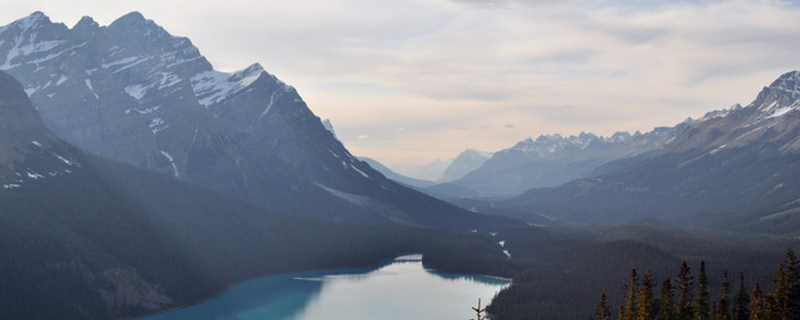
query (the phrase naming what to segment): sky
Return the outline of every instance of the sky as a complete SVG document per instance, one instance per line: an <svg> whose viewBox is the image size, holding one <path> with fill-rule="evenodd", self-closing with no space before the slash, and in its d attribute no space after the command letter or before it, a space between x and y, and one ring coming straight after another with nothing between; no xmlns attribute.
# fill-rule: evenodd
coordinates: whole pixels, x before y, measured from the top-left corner
<svg viewBox="0 0 800 320"><path fill-rule="evenodd" d="M757 0L678 1L666 0L341 0L248 1L164 0L110 1L0 0L0 26L41 10L53 21L72 27L83 16L91 16L102 26L131 11L138 11L174 35L189 37L218 71L237 71L257 62L281 80L295 87L314 113L323 119L330 119L338 137L354 155L372 157L394 169L454 157L466 149L496 151L510 147L520 140L545 134L576 135L583 131L608 136L618 131L647 132L658 126L672 126L690 117L697 118L709 111L749 104L764 87L785 72L800 69L800 5L799 1Z"/></svg>

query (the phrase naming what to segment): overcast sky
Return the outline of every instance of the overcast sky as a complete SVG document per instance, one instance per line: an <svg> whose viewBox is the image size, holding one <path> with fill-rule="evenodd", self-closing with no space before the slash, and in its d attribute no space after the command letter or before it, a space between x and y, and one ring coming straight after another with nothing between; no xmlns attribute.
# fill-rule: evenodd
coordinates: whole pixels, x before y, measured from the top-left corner
<svg viewBox="0 0 800 320"><path fill-rule="evenodd" d="M759 0L687 1L647 0L411 0L171 1L0 0L0 26L38 11L71 28L85 14L106 26L127 12L138 11L174 35L189 37L217 70L235 71L256 62L296 89L319 118L330 118L340 139L353 154L372 157L389 165L421 163L453 157L466 148L494 151L506 148L525 138L548 134L574 135L583 131L608 136L617 131L649 131L658 126L671 126L689 117L701 117L705 112L751 102L760 89L785 72L800 69L800 6L797 1Z"/></svg>

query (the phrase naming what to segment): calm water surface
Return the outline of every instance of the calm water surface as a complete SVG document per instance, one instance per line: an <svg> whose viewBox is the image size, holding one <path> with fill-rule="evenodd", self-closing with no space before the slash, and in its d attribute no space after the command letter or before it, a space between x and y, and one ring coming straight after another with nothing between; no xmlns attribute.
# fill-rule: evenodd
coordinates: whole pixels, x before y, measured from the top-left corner
<svg viewBox="0 0 800 320"><path fill-rule="evenodd" d="M225 293L202 304L140 319L145 320L175 320L179 319L240 320L289 320L344 320L443 319L466 320L475 318L475 312L471 310L479 298L486 304L498 291L508 285L507 281L486 277L439 273L423 268L420 255L401 257L378 269L352 269L323 272L273 276L256 279L235 286Z"/></svg>

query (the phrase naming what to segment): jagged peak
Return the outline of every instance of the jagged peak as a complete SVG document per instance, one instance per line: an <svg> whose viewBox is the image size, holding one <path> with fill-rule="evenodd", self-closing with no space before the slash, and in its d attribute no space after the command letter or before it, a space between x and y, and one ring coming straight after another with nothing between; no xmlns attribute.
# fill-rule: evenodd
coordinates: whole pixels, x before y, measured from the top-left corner
<svg viewBox="0 0 800 320"><path fill-rule="evenodd" d="M6 27L0 28L0 33L4 32L9 27L15 27L23 31L33 29L40 25L42 22L47 23L51 23L49 18L44 13L40 11L36 11L28 16L15 21L10 24Z"/></svg>
<svg viewBox="0 0 800 320"><path fill-rule="evenodd" d="M158 36L168 36L172 37L167 31L152 20L147 19L139 12L135 11L127 14L117 19L108 26L108 29L113 32L127 32L140 33L144 35L149 35L154 33Z"/></svg>
<svg viewBox="0 0 800 320"><path fill-rule="evenodd" d="M76 24L73 28L74 31L74 29L93 28L99 28L99 25L92 17L88 16L83 16Z"/></svg>
<svg viewBox="0 0 800 320"><path fill-rule="evenodd" d="M18 20L21 25L25 28L33 27L41 22L50 22L50 21L49 17L44 14L44 13L40 11L36 11L30 15L29 16L22 19Z"/></svg>
<svg viewBox="0 0 800 320"><path fill-rule="evenodd" d="M771 88L786 89L792 89L792 90L796 89L798 85L798 81L800 81L800 71L791 71L782 75L777 79L770 85Z"/></svg>
<svg viewBox="0 0 800 320"><path fill-rule="evenodd" d="M609 142L616 143L623 142L631 138L632 136L629 132L623 131L619 131L615 133L608 139Z"/></svg>
<svg viewBox="0 0 800 320"><path fill-rule="evenodd" d="M71 29L72 33L76 35L79 38L83 39L87 39L95 35L97 31L101 29L98 23L92 18L88 16L83 16L79 22L75 24L75 26Z"/></svg>
<svg viewBox="0 0 800 320"><path fill-rule="evenodd" d="M133 11L129 13L122 16L114 21L111 25L118 24L122 24L143 23L147 21L148 21L140 12L136 11Z"/></svg>
<svg viewBox="0 0 800 320"><path fill-rule="evenodd" d="M330 119L325 118L322 122L321 120L321 123L326 130L329 131L336 139L336 134L333 126L330 120Z"/></svg>
<svg viewBox="0 0 800 320"><path fill-rule="evenodd" d="M800 101L800 72L796 71L792 71L782 75L772 82L769 87L764 87L757 97L747 108L757 108L759 114L758 119L761 120L778 117L796 109L797 102Z"/></svg>
<svg viewBox="0 0 800 320"><path fill-rule="evenodd" d="M777 90L783 91L791 95L792 99L798 99L800 96L800 72L796 71L792 71L782 75L771 84L769 88Z"/></svg>
<svg viewBox="0 0 800 320"><path fill-rule="evenodd" d="M242 70L238 71L237 71L232 74L232 78L235 79L240 78L238 77L245 78L260 75L260 74L265 72L264 68L258 63L255 63Z"/></svg>
<svg viewBox="0 0 800 320"><path fill-rule="evenodd" d="M697 123L719 118L725 117L729 114L736 111L740 110L744 107L737 103L727 109L716 110L710 111L704 114L704 116L696 120L691 117L681 123L691 125Z"/></svg>
<svg viewBox="0 0 800 320"><path fill-rule="evenodd" d="M544 143L558 141L565 139L559 134L557 132L556 134L544 135L540 135L536 140L537 143Z"/></svg>

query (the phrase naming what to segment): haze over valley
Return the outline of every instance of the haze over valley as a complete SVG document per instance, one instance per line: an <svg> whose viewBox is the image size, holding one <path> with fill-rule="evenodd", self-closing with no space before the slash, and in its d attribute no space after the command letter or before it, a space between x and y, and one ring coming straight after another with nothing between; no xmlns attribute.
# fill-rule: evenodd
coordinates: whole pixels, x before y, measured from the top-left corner
<svg viewBox="0 0 800 320"><path fill-rule="evenodd" d="M85 14L71 26L53 20L49 12L35 11L10 19L0 30L0 242L0 319L106 319L194 317L308 316L311 320L346 274L378 287L358 287L372 302L334 302L364 312L386 312L395 296L381 293L401 293L401 283L426 283L441 289L440 304L414 300L415 312L401 317L449 317L451 308L475 309L463 317L510 319L628 319L637 311L643 319L694 319L745 319L742 307L761 319L799 319L800 267L791 248L799 248L800 226L800 75L795 59L748 64L750 75L782 70L744 90L738 85L752 81L732 80L709 86L708 81L732 76L725 58L693 82L670 88L670 101L649 111L690 102L667 113L652 112L646 121L611 129L619 121L604 121L632 109L625 99L605 116L589 113L596 123L576 131L584 122L538 127L547 117L491 101L521 101L531 96L513 94L518 74L501 81L476 71L474 93L483 97L466 102L460 91L431 93L433 99L459 102L464 110L438 109L412 94L388 104L408 106L400 132L408 130L419 146L406 150L403 141L359 144L381 135L352 133L372 127L344 119L366 103L347 89L335 95L312 93L317 86L302 79L303 89L282 78L284 68L251 61L237 70L216 67L213 58L190 38L174 34L144 11L129 11L104 24ZM761 9L756 14L774 13L777 22L800 12L796 4L738 1L637 4L615 1L590 5L604 8L593 21L614 20L622 9L642 14L633 27L652 22L653 29L642 30L640 48L648 53L652 39L685 39L657 17L670 12L681 21L696 12L732 12L734 7ZM465 19L481 14L491 21L515 8L527 13L535 9L554 15L579 9L578 2L524 4L511 1L421 1L413 6L449 10ZM441 120L437 112L451 112L453 121L476 126L464 114L485 118L490 125L480 130L526 131L489 143L477 131L415 130ZM341 109L341 95L353 94L355 103L348 111L320 118L316 105L324 97ZM667 99L646 80L626 91L643 102ZM757 295L733 304L731 283L763 291L764 305ZM666 280L685 284L687 272L696 278L695 286L666 286L660 298L644 293ZM518 112L518 122L472 113L481 102L502 114ZM354 117L381 125L394 114L378 108ZM622 93L599 94L600 85L584 87L603 109ZM449 300L450 287L464 284L485 295ZM603 72L585 74L591 79L620 85L628 75ZM680 289L694 297L688 306L664 298ZM521 32L497 33L507 50ZM664 76L662 67L637 70L635 75ZM430 81L416 66L407 68L424 84ZM487 99L484 84L507 96ZM794 45L776 50L775 57L797 52ZM559 83L560 71L535 81ZM348 314L328 310L325 318L344 319ZM753 27L753 37L773 29L768 25ZM587 67L592 59L608 60L605 52L584 58ZM730 102L698 110L698 102ZM558 100L561 91L539 91ZM413 158L425 150L437 150L424 157ZM495 86L508 80L507 92ZM441 32L412 30L429 36ZM560 83L583 83L573 77Z"/></svg>

